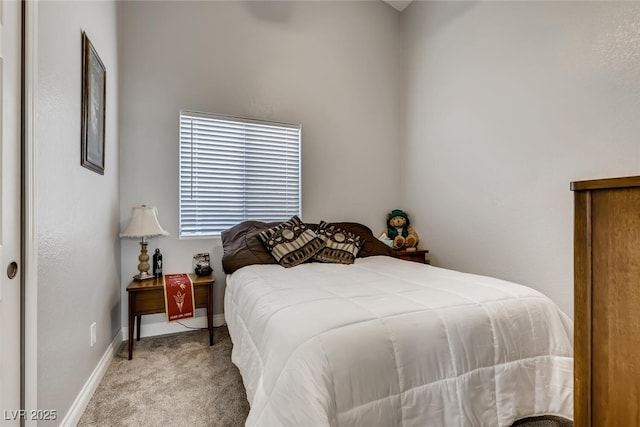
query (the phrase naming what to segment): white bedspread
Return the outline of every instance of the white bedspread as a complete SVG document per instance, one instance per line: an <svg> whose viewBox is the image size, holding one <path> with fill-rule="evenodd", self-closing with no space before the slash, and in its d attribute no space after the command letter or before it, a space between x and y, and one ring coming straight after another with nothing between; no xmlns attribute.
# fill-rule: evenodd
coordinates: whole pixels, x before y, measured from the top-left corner
<svg viewBox="0 0 640 427"><path fill-rule="evenodd" d="M352 265L310 263L287 269L274 265L245 266L228 277L225 300L225 316L233 343L232 359L241 372L251 408L246 426L356 426L361 427L390 426L510 426L515 420L528 416L551 414L572 418L573 362L572 321L544 295L527 287L491 278L461 273L388 257L377 256L359 259Z"/></svg>

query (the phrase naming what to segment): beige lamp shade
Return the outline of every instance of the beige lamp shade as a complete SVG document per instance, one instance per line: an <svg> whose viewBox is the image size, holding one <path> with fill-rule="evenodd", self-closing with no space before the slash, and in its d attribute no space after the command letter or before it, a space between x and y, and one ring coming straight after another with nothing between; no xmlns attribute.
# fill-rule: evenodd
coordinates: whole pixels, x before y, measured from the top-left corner
<svg viewBox="0 0 640 427"><path fill-rule="evenodd" d="M120 233L120 237L148 237L161 235L165 236L169 234L159 223L157 216L157 211L156 207L143 205L141 206L132 207L132 213L130 221L124 232Z"/></svg>

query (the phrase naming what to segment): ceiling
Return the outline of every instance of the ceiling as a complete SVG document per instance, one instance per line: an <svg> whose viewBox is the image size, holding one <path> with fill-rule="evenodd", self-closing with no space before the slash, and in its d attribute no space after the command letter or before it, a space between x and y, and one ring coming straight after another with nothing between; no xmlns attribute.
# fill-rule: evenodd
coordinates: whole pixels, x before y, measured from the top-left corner
<svg viewBox="0 0 640 427"><path fill-rule="evenodd" d="M402 11L414 0L382 0L386 3L390 5L397 10L401 12Z"/></svg>

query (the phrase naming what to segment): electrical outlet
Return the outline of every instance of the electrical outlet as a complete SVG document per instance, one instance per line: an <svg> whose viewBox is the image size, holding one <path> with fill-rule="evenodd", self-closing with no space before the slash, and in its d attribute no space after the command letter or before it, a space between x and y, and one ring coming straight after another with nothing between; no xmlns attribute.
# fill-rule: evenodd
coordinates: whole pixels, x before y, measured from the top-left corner
<svg viewBox="0 0 640 427"><path fill-rule="evenodd" d="M91 324L90 329L90 346L94 346L97 340L97 329L96 322L95 322Z"/></svg>

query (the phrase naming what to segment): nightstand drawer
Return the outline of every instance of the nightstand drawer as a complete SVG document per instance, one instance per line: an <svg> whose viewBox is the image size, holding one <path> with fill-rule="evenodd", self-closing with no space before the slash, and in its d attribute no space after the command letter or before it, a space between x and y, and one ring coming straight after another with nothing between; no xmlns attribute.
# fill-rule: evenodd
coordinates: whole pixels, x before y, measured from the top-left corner
<svg viewBox="0 0 640 427"><path fill-rule="evenodd" d="M158 313L162 313L165 311L165 307L164 292L163 288L161 288L148 291L146 291L142 298L138 297L136 301L136 314L141 315L153 314Z"/></svg>
<svg viewBox="0 0 640 427"><path fill-rule="evenodd" d="M401 250L396 252L397 257L404 260L422 263L427 264L431 263L426 258L426 254L430 251L426 250L422 250L418 249L413 251Z"/></svg>

